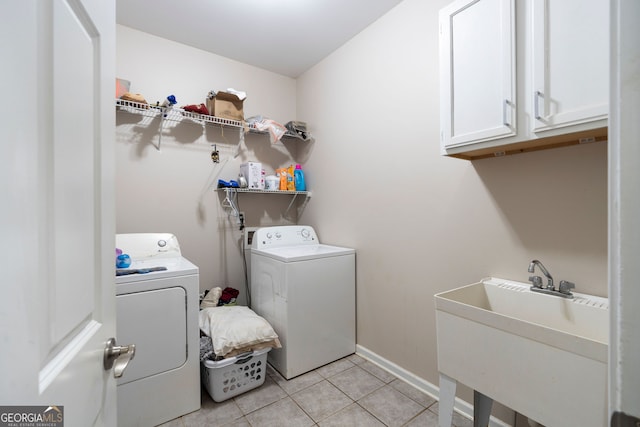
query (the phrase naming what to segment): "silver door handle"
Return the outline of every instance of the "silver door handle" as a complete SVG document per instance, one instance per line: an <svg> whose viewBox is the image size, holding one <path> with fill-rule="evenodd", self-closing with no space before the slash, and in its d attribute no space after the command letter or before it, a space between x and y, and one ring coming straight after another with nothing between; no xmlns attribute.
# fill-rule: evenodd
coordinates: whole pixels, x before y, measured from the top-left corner
<svg viewBox="0 0 640 427"><path fill-rule="evenodd" d="M507 121L507 111L511 105L509 100L507 99L505 99L503 103L503 109L502 113L503 113L502 117L503 121L503 124L508 127L511 127L511 125L509 121Z"/></svg>
<svg viewBox="0 0 640 427"><path fill-rule="evenodd" d="M534 98L534 115L536 120L541 120L542 118L540 114L539 103L539 99L544 97L543 93L539 91L535 91Z"/></svg>
<svg viewBox="0 0 640 427"><path fill-rule="evenodd" d="M135 345L131 344L126 346L116 346L116 339L112 337L107 341L104 352L103 365L104 363L104 369L108 371L113 367L114 369L114 377L118 378L122 377L123 373L129 362L129 361L133 359L135 354Z"/></svg>

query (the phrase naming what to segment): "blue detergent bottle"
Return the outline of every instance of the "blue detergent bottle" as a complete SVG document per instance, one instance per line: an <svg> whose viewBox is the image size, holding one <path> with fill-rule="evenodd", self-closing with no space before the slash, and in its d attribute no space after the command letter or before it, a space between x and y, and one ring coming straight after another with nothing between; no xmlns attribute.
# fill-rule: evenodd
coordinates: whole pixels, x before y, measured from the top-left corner
<svg viewBox="0 0 640 427"><path fill-rule="evenodd" d="M296 166L294 172L294 179L295 187L296 191L306 191L306 187L304 175L300 164L296 164Z"/></svg>

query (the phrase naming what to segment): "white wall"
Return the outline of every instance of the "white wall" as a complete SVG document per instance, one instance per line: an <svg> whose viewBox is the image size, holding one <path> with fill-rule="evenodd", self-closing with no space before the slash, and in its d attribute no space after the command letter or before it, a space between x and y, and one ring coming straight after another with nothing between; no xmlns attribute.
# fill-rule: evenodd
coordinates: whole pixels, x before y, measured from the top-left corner
<svg viewBox="0 0 640 427"><path fill-rule="evenodd" d="M119 26L118 30L118 76L132 81L132 91L143 93L151 102L175 92L180 105L199 102L209 89L234 87L248 92L244 115L264 114L282 122L295 118L308 122L316 142L274 148L260 139L248 143L247 159L272 163L302 162L313 197L298 222L313 225L324 242L357 248L357 343L433 384L438 384L433 294L470 283L488 275L526 281L529 260L539 258L556 278L574 281L578 292L607 295L607 143L571 147L472 162L439 156L438 10L450 1L406 0L296 81ZM117 139L118 183L117 232L170 231L177 233L186 256L201 267L201 289L223 282L239 289L242 281L237 248L238 231L219 207L219 195L206 191L211 175L217 173L209 161L210 141L220 141L220 134L208 136L207 143L196 142L201 130L177 129L164 135L162 153L152 147L157 132L118 115ZM258 196L258 200L241 199L252 225L278 222L287 204ZM221 177L229 177L235 166L230 162ZM230 144L223 154L230 157L236 145Z"/></svg>
<svg viewBox="0 0 640 427"><path fill-rule="evenodd" d="M240 248L241 237L237 223L221 206L223 192L213 192L218 179L237 179L240 163L247 161L261 161L268 173L279 167L296 162L297 141L271 144L267 135L247 134L237 157L240 133L238 129L207 126L204 134L201 126L192 122L166 123L158 152L159 120L145 119L137 115L120 112L116 115L117 198L117 233L142 232L172 232L178 237L183 255L200 267L200 288L204 290L216 286L230 286L241 291L241 303L246 300ZM262 115L283 123L296 118L295 83L292 79L163 39L122 26L117 26L117 77L131 81L131 92L142 94L148 102L163 101L167 95L175 94L179 106L203 103L209 90L223 90L230 87L248 92L244 107L245 117ZM245 195L239 196L239 208L245 212L249 226L288 222L282 215L288 206L288 196ZM214 143L220 152L220 164L213 164L210 154Z"/></svg>
<svg viewBox="0 0 640 427"><path fill-rule="evenodd" d="M357 343L434 384L438 384L433 294L467 284L490 275L527 282L529 260L539 258L556 278L574 281L578 291L602 296L607 294L607 143L600 143L471 162L439 156L438 10L450 1L407 0L298 79L298 115L311 122L316 141L306 167L314 197L300 220L315 226L323 241L357 248Z"/></svg>

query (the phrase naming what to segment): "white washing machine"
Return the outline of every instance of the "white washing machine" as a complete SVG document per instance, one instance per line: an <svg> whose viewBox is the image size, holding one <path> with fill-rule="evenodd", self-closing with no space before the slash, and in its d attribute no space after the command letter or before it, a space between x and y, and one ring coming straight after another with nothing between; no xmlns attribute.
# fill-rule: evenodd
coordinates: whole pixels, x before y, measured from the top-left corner
<svg viewBox="0 0 640 427"><path fill-rule="evenodd" d="M355 249L345 248L321 244L313 228L308 226L278 226L258 229L253 236L251 255L251 293L252 309L267 320L277 332L282 345L282 349L272 349L268 356L269 363L287 379L294 377L354 353L356 333L355 296Z"/></svg>
<svg viewBox="0 0 640 427"><path fill-rule="evenodd" d="M132 263L126 270L142 270L160 267L166 270L116 276L117 338L119 343L136 344L136 353L117 382L118 412L118 427L155 426L200 408L199 343L198 311L199 307L199 268L182 256L177 238L169 233L140 233L136 234L117 234L115 246L131 257Z"/></svg>

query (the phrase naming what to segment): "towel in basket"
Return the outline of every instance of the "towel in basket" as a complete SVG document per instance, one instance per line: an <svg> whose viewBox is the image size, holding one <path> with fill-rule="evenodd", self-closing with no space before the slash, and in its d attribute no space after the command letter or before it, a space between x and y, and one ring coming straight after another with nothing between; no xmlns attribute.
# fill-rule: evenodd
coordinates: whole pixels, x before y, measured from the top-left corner
<svg viewBox="0 0 640 427"><path fill-rule="evenodd" d="M268 322L249 308L244 306L221 306L202 309L199 314L199 325L202 332L211 339L212 345L216 358L226 358L250 351L268 348L280 348L281 344L276 333Z"/></svg>

